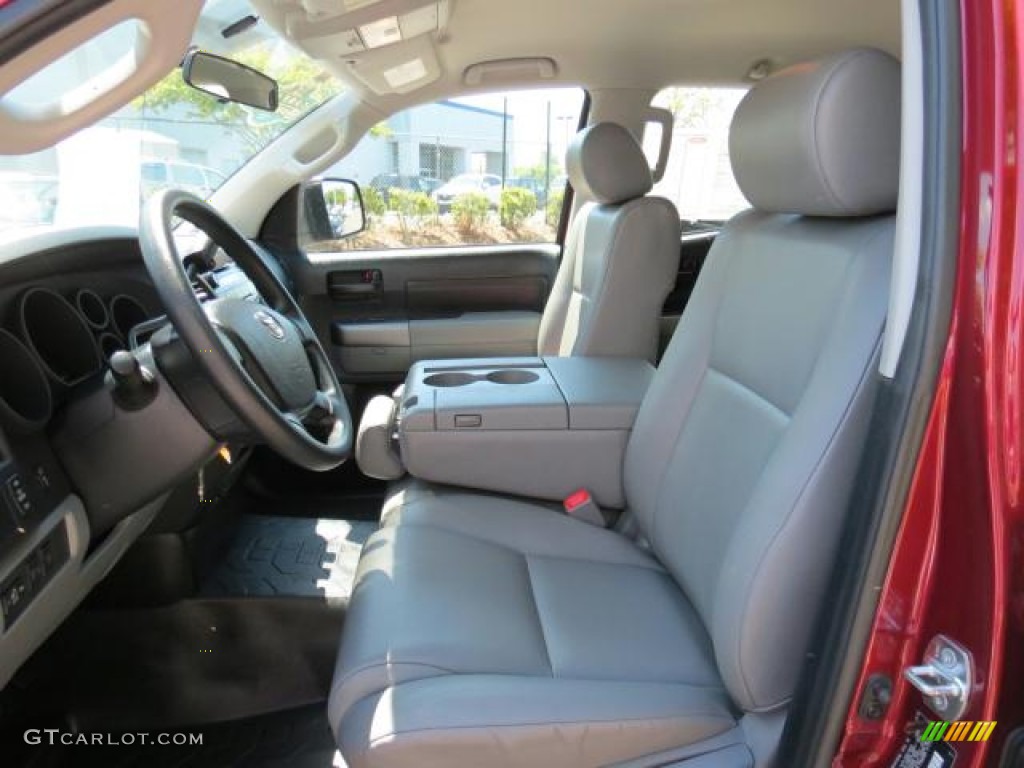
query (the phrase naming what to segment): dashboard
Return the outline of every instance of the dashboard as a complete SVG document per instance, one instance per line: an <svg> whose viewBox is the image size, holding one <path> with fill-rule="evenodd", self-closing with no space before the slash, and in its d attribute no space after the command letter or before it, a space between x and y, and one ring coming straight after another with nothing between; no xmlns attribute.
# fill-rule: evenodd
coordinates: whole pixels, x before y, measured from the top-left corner
<svg viewBox="0 0 1024 768"><path fill-rule="evenodd" d="M104 576L152 522L172 489L164 478L192 471L216 451L217 443L167 385L153 406L162 422L176 425L154 440L152 415L125 412L112 404L107 359L117 351L132 349L145 359L148 336L166 325L160 301L142 262L137 234L128 229L86 229L43 232L3 243L0 254L0 687ZM249 278L219 253L205 258L196 253L185 260L198 299L227 296L260 300ZM149 472L151 466L172 473Z"/></svg>

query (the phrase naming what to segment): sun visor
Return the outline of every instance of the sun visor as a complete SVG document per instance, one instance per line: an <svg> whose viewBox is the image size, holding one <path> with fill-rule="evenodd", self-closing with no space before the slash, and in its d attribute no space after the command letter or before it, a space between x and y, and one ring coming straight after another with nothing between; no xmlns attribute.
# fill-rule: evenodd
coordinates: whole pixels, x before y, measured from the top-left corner
<svg viewBox="0 0 1024 768"><path fill-rule="evenodd" d="M45 149L114 112L145 91L177 66L188 47L203 4L202 0L178 0L172 3L149 0L112 0L29 48L0 66L0 154L25 154ZM74 56L89 55L88 50L98 45L106 52L114 51L107 69L70 91L61 87L48 87L60 80L51 76L51 68L65 66Z"/></svg>

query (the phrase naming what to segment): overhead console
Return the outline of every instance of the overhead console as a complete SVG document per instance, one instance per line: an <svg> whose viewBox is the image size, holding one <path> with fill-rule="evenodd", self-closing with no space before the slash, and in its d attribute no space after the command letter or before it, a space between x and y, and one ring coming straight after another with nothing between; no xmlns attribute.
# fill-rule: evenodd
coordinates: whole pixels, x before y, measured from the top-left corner
<svg viewBox="0 0 1024 768"><path fill-rule="evenodd" d="M325 62L348 80L353 80L377 94L407 93L437 80L442 74L434 42L443 33L450 15L450 0L351 0L341 3L336 0L252 0L263 19L313 57Z"/></svg>
<svg viewBox="0 0 1024 768"><path fill-rule="evenodd" d="M620 509L624 504L622 469L625 447L637 413L655 370L645 359L533 357L419 362L410 371L393 419L401 461L412 476L430 481L559 501L580 489L586 489L601 506Z"/></svg>

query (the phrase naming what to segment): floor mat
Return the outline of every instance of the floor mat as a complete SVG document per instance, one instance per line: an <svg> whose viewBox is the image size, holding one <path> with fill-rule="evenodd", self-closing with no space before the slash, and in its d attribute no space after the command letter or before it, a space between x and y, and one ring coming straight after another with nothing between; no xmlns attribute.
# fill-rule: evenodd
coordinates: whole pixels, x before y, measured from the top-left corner
<svg viewBox="0 0 1024 768"><path fill-rule="evenodd" d="M223 560L205 581L200 594L207 597L256 596L292 596L338 598L344 599L349 596L362 545L378 526L373 522L252 515L246 515L233 535Z"/></svg>
<svg viewBox="0 0 1024 768"><path fill-rule="evenodd" d="M77 611L27 663L0 697L0 705L8 703L7 714L27 718L26 727L36 727L38 722L75 722L82 730L147 729L234 720L326 702L344 619L344 602L310 598L252 598L189 600L165 607L127 611Z"/></svg>

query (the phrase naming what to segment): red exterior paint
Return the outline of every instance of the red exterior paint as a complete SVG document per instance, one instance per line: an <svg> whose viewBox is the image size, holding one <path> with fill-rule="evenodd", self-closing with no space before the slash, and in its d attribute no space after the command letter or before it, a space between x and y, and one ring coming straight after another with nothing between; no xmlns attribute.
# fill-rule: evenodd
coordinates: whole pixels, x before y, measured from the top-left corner
<svg viewBox="0 0 1024 768"><path fill-rule="evenodd" d="M888 765L904 739L904 729L918 711L930 716L917 692L902 680L902 668L921 661L925 645L935 634L943 633L966 645L974 656L977 682L965 720L998 720L990 743L957 743L957 768L979 767L1000 754L1007 733L1024 722L1024 417L1024 198L1019 194L1022 92L1020 46L1024 38L1024 12L1011 0L962 0L964 119L959 262L952 325L924 443L877 614L856 697L852 703L835 767ZM856 710L865 679L883 673L894 681L894 696L884 720L872 722L859 717Z"/></svg>

